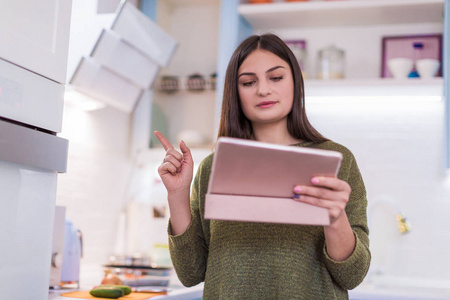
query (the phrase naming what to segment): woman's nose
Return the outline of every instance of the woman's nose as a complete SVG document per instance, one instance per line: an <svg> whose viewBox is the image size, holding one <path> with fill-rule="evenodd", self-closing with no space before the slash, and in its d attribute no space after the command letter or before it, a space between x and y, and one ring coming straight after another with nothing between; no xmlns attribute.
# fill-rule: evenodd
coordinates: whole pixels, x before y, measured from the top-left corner
<svg viewBox="0 0 450 300"><path fill-rule="evenodd" d="M258 86L258 95L262 96L266 96L272 93L270 86L267 82L261 81L260 82Z"/></svg>

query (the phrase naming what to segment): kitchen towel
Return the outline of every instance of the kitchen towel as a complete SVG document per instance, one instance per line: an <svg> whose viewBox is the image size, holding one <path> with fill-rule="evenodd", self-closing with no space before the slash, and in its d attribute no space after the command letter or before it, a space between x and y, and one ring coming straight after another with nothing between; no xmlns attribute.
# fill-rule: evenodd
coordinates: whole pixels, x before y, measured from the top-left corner
<svg viewBox="0 0 450 300"><path fill-rule="evenodd" d="M146 293L141 292L137 293L133 292L130 294L116 299L123 300L139 300L148 299L152 297L161 295L165 295L168 293L164 292ZM107 298L95 297L89 294L89 291L73 291L75 292L70 292L61 294L61 296L65 297L83 299L102 299L111 300L111 298Z"/></svg>

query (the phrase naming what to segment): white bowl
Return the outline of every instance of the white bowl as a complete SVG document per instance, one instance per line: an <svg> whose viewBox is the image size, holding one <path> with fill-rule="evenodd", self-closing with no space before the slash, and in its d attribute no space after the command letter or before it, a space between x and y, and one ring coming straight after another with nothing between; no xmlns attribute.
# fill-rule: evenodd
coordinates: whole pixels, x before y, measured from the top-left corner
<svg viewBox="0 0 450 300"><path fill-rule="evenodd" d="M389 59L387 63L388 67L394 78L402 79L403 78L408 78L409 73L412 71L414 64L413 60L408 58L392 58L394 59Z"/></svg>
<svg viewBox="0 0 450 300"><path fill-rule="evenodd" d="M436 59L418 59L416 63L416 68L421 78L430 78L435 77L440 67L440 61Z"/></svg>

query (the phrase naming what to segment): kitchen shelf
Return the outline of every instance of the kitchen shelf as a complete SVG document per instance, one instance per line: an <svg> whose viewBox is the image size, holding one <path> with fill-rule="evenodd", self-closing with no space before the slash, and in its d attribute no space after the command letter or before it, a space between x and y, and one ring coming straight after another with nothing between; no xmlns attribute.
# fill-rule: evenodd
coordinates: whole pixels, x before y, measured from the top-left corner
<svg viewBox="0 0 450 300"><path fill-rule="evenodd" d="M373 97L387 97L409 97L413 98L420 97L432 97L432 99L440 99L443 95L443 77L435 77L437 78L425 79L416 78L404 79L383 78L373 79L350 79L328 80L319 80L309 79L305 80L305 91L306 97L364 97L368 96Z"/></svg>
<svg viewBox="0 0 450 300"><path fill-rule="evenodd" d="M342 26L354 26L417 23L431 23L442 22L443 16L444 0L347 0L343 1L322 1L300 2L277 2L266 4L240 4L237 11L248 21L253 28L258 30L284 28Z"/></svg>

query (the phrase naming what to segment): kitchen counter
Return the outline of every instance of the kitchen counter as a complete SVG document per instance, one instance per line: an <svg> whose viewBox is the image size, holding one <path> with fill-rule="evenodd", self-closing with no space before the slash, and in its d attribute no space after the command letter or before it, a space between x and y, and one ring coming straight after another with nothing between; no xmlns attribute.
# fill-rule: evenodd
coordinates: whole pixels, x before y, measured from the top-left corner
<svg viewBox="0 0 450 300"><path fill-rule="evenodd" d="M67 289L49 290L48 300L81 300L83 299L64 297L60 294L78 290L87 291L100 284L104 274L102 266L97 264L85 264L81 266L80 279L80 289ZM172 299L189 300L194 300L201 299L203 292L203 283L193 287L188 288L184 287L178 279L175 272L172 272L169 285L170 291L165 295L151 297L152 300L168 300Z"/></svg>
<svg viewBox="0 0 450 300"><path fill-rule="evenodd" d="M436 282L414 281L412 282L383 276L379 278L374 277L368 278L359 286L353 290L349 291L349 300L441 300L445 299L450 300L450 285L445 282ZM203 283L193 287L187 288L181 285L174 271L171 276L169 287L170 289L167 295L157 296L151 297L151 300L168 300L172 299L189 300L197 300L201 299L203 292ZM81 286L80 290L90 290L93 286L98 285L102 278L103 274L103 267L96 265L84 265L81 274ZM58 290L50 290L48 300L83 300L76 298L70 298L61 296L62 293L73 291L69 289L62 289Z"/></svg>
<svg viewBox="0 0 450 300"><path fill-rule="evenodd" d="M166 296L164 295L151 297L152 300L172 300L170 299L177 300L194 300L201 299L203 292L203 284L196 285L198 286L188 288L184 287L177 286L169 288L171 289ZM73 298L65 297L61 296L62 293L66 293L75 290L65 290L50 291L48 300L84 300L79 298ZM89 288L83 288L83 287L79 290L89 290Z"/></svg>
<svg viewBox="0 0 450 300"><path fill-rule="evenodd" d="M410 285L402 284L391 279L386 282L374 282L374 283L366 281L353 290L349 291L349 299L352 300L439 300L450 299L450 287L446 286L434 286L422 284L419 282L414 285Z"/></svg>

